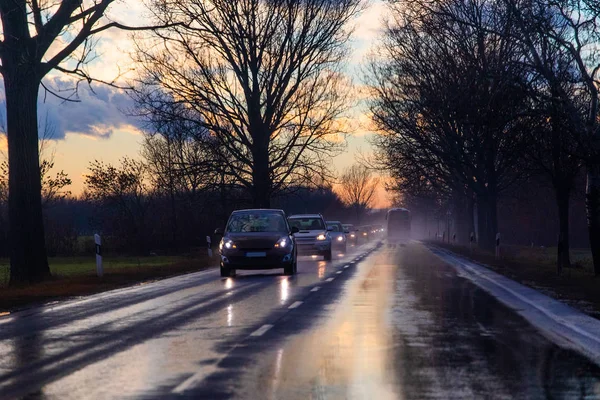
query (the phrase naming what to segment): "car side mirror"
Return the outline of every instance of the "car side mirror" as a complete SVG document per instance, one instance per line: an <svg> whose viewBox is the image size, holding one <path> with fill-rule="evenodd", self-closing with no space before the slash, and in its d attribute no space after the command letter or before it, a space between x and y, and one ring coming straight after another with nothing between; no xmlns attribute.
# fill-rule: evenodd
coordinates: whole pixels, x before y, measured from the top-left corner
<svg viewBox="0 0 600 400"><path fill-rule="evenodd" d="M216 230L215 228L214 235L217 236L223 236L224 234L224 230L221 228L217 228Z"/></svg>
<svg viewBox="0 0 600 400"><path fill-rule="evenodd" d="M291 232L292 235L299 232L299 231L298 227L294 226L295 227L292 227L290 232Z"/></svg>

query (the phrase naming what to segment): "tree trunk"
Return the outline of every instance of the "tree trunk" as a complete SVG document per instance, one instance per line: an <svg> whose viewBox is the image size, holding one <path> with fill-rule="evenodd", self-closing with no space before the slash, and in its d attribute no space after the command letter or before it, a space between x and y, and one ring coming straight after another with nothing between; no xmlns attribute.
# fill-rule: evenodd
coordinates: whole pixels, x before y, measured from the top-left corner
<svg viewBox="0 0 600 400"><path fill-rule="evenodd" d="M269 164L268 149L265 147L254 151L253 185L253 203L255 208L270 208L271 180L269 174Z"/></svg>
<svg viewBox="0 0 600 400"><path fill-rule="evenodd" d="M589 236L594 268L594 274L599 277L600 273L600 160L598 160L588 166L586 192L586 204Z"/></svg>
<svg viewBox="0 0 600 400"><path fill-rule="evenodd" d="M457 242L463 244L468 244L471 230L473 225L473 209L471 204L470 206L470 200L466 194L457 192L453 197L454 203L453 207L454 211L455 230L457 235Z"/></svg>
<svg viewBox="0 0 600 400"><path fill-rule="evenodd" d="M479 246L486 251L494 251L495 247L495 236L497 232L497 199L495 195L489 193L477 196L478 229Z"/></svg>
<svg viewBox="0 0 600 400"><path fill-rule="evenodd" d="M24 69L15 68L15 73L5 72L4 80L6 100L7 134L9 158L9 208L10 252L10 285L37 282L50 277L45 244L41 196L41 182L39 160L37 114L38 91L40 82L35 77L35 72Z"/></svg>
<svg viewBox="0 0 600 400"><path fill-rule="evenodd" d="M472 192L469 188L467 191L467 208L469 227L468 235L466 241L467 244L470 243L470 238L471 232L475 233L475 200Z"/></svg>
<svg viewBox="0 0 600 400"><path fill-rule="evenodd" d="M557 188L557 194L556 192L559 218L559 233L557 247L557 273L559 276L562 272L563 268L570 268L570 254L569 231L569 215L570 193L570 189L561 188Z"/></svg>

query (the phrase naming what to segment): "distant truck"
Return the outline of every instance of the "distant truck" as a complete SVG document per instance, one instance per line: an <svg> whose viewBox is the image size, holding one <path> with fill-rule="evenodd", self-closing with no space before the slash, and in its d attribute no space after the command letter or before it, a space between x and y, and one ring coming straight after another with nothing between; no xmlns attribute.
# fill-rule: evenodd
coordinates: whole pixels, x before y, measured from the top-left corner
<svg viewBox="0 0 600 400"><path fill-rule="evenodd" d="M410 239L411 225L411 214L409 210L404 208L391 208L386 215L386 224L387 242L390 247L394 247L397 245L404 245L408 243Z"/></svg>

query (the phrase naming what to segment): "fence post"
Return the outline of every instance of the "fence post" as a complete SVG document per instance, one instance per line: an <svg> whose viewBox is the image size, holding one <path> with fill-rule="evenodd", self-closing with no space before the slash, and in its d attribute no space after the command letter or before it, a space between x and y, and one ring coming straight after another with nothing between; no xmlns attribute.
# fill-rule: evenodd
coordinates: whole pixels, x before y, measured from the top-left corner
<svg viewBox="0 0 600 400"><path fill-rule="evenodd" d="M96 264L97 276L102 278L103 274L103 268L102 253L102 249L101 238L99 234L95 234L94 237L95 242L96 258Z"/></svg>
<svg viewBox="0 0 600 400"><path fill-rule="evenodd" d="M496 238L496 258L498 259L500 256L500 233L497 233Z"/></svg>
<svg viewBox="0 0 600 400"><path fill-rule="evenodd" d="M211 240L210 236L207 235L206 237L208 252L208 256L211 257L213 256L213 253L211 245Z"/></svg>

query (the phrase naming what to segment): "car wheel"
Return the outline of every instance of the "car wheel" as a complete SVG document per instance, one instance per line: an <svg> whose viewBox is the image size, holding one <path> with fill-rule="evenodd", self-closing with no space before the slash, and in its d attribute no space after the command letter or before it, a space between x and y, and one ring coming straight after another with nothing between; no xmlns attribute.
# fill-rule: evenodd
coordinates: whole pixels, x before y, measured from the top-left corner
<svg viewBox="0 0 600 400"><path fill-rule="evenodd" d="M220 267L220 273L221 277L229 277L231 276L231 272L229 268L224 267Z"/></svg>
<svg viewBox="0 0 600 400"><path fill-rule="evenodd" d="M291 276L295 274L294 265L292 262L291 264L284 266L284 274L288 276Z"/></svg>
<svg viewBox="0 0 600 400"><path fill-rule="evenodd" d="M324 260L327 261L331 261L332 259L332 250L331 248L325 252L324 256Z"/></svg>

